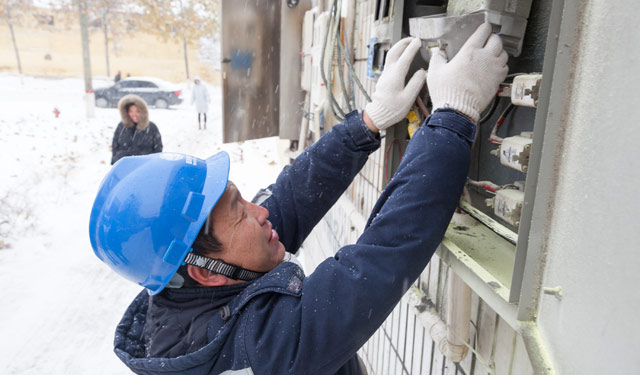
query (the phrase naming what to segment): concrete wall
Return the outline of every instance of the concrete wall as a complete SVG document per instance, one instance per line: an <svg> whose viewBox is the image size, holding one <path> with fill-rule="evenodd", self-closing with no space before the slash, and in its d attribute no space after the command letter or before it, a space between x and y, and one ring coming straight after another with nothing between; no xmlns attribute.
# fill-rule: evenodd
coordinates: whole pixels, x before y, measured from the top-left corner
<svg viewBox="0 0 640 375"><path fill-rule="evenodd" d="M562 287L562 300L550 295L542 295L539 314L541 333L558 372L564 374L640 374L640 351L638 315L640 308L640 242L637 237L640 227L637 215L640 208L636 192L640 183L640 152L638 146L640 139L640 29L638 4L636 0L608 1L582 1L576 41L579 45L569 79L571 96L562 125L564 129L560 155L556 155L558 176L551 217L548 223L547 258L543 287Z"/></svg>

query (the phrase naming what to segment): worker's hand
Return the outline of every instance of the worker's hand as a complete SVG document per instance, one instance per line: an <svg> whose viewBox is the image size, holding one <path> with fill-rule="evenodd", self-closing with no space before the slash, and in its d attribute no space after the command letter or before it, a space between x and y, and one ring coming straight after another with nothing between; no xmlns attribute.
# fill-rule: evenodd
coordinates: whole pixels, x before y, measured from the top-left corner
<svg viewBox="0 0 640 375"><path fill-rule="evenodd" d="M426 72L421 69L415 73L406 86L404 82L411 63L416 53L422 45L419 38L408 37L395 44L387 54L384 70L377 83L372 97L372 101L365 106L365 112L371 119L377 129L383 130L396 123L405 117L424 83Z"/></svg>
<svg viewBox="0 0 640 375"><path fill-rule="evenodd" d="M444 51L436 48L431 59L427 75L427 82L433 105L433 111L439 108L451 108L463 114L477 122L480 114L490 102L497 91L499 85L505 78L508 71L507 63L508 57L504 50L499 36L491 33L491 27L490 23L484 23L471 36L452 60L448 62Z"/></svg>

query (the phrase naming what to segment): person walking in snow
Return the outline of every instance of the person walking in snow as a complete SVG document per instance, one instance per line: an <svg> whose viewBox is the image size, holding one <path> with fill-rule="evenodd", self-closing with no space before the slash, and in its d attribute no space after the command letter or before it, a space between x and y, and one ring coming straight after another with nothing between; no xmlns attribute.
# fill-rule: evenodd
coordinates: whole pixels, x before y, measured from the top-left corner
<svg viewBox="0 0 640 375"><path fill-rule="evenodd" d="M123 157L135 155L143 155L162 152L163 147L160 133L157 127L154 123L149 121L148 109L144 100L140 97L136 95L131 94L125 96L119 101L118 106L121 117L121 122L117 125L112 142L112 155L111 164L114 164Z"/></svg>
<svg viewBox="0 0 640 375"><path fill-rule="evenodd" d="M114 78L114 83L116 83L120 81L121 79L121 73L122 72L118 71Z"/></svg>
<svg viewBox="0 0 640 375"><path fill-rule="evenodd" d="M105 177L95 200L90 219L90 238L95 254L114 271L146 288L132 302L117 328L114 343L116 355L136 374L327 374L360 375L366 371L355 353L374 333L424 269L442 239L463 190L480 113L488 105L507 73L507 56L497 35L491 35L491 25L483 24L450 62L441 50L435 49L428 72L417 71L405 86L405 77L422 41L406 37L391 48L371 101L362 112L350 112L344 123L336 125L281 172L276 182L250 202L244 199L229 177L229 156L223 151L205 160L178 154L159 154L121 160ZM434 110L412 137L396 173L379 198L357 243L344 247L321 264L307 277L292 256L322 217L340 197L380 143L379 132L405 118L426 77Z"/></svg>
<svg viewBox="0 0 640 375"><path fill-rule="evenodd" d="M198 76L194 76L194 84L191 95L191 104L195 104L198 115L198 119L199 131L201 128L201 115L203 116L204 126L204 130L206 130L207 119L208 105L210 102L210 97L207 89Z"/></svg>

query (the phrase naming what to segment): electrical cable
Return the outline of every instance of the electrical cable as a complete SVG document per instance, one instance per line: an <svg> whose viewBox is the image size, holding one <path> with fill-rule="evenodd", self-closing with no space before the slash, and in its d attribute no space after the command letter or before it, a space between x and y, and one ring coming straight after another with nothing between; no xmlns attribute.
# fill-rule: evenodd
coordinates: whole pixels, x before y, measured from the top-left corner
<svg viewBox="0 0 640 375"><path fill-rule="evenodd" d="M482 137L481 136L482 129L481 125L487 121L494 113L498 106L499 100L500 99L498 95L502 90L498 90L498 91L490 103L488 109L483 116L479 119L478 124L478 138ZM474 150L477 144L477 153L478 157L476 161L476 178L480 179L479 178L480 166L480 159L482 144L482 142L474 142Z"/></svg>
<svg viewBox="0 0 640 375"><path fill-rule="evenodd" d="M328 37L328 31L330 26L331 20L331 15L335 6L335 0L330 11L326 26L326 31L323 37L323 40L321 53L320 70L321 78L326 87L327 80L326 77L324 70L325 60L325 55L326 45Z"/></svg>
<svg viewBox="0 0 640 375"><path fill-rule="evenodd" d="M501 144L503 140L504 139L498 136L497 137L497 132L498 128L502 125L508 115L515 107L513 103L509 103L509 104L501 114L495 124L492 130L489 140L492 143L497 144Z"/></svg>
<svg viewBox="0 0 640 375"><path fill-rule="evenodd" d="M488 111L485 112L485 115L482 116L478 122L478 125L480 125L490 118L492 116L496 109L498 105L499 98L497 94L493 97L493 98L488 108Z"/></svg>
<svg viewBox="0 0 640 375"><path fill-rule="evenodd" d="M497 190L500 190L501 188L500 186L490 181L478 181L467 178L467 184L474 187L483 189L484 190L491 193L495 194Z"/></svg>
<svg viewBox="0 0 640 375"><path fill-rule="evenodd" d="M425 117L425 119L430 116L429 112L426 107L419 95L416 98L416 103Z"/></svg>
<svg viewBox="0 0 640 375"><path fill-rule="evenodd" d="M344 79L344 73L342 61L343 55L340 53L337 54L338 66L338 72L341 89L343 93L348 110L350 113L353 109L349 100L349 95L347 91ZM338 28L337 43L342 43L342 20L338 18Z"/></svg>
<svg viewBox="0 0 640 375"><path fill-rule="evenodd" d="M339 22L339 13L341 9L341 0L336 0L336 6L334 12L331 16L333 23L333 28L330 48L331 54L329 59L330 63L330 68L328 76L327 85L328 94L330 97L330 102L332 107L332 111L335 117L340 121L344 121L345 117L345 114L340 105L333 94L333 91L331 87L333 81L334 63L333 65L336 48L337 37L337 33Z"/></svg>
<svg viewBox="0 0 640 375"><path fill-rule="evenodd" d="M371 103L371 98L363 86L356 73L350 60L350 57L342 42L342 38L337 39L339 30L343 30L341 18L339 16L339 9L341 9L341 0L333 0L326 26L326 32L324 33L322 47L320 69L321 77L328 94L330 106L334 117L340 121L344 121L345 115L344 111L333 94L331 84L333 77L333 61L337 46L343 58L338 57L338 62L339 70L342 71L342 61L344 61L348 67L350 80L355 82L367 101ZM353 91L353 85L351 82L351 96L347 92L343 74L340 77L340 83L345 100L349 111L356 107L355 100L355 94ZM325 56L329 34L333 35L330 42L331 53L329 60L329 65L330 69L327 77Z"/></svg>
<svg viewBox="0 0 640 375"><path fill-rule="evenodd" d="M391 140L391 141L387 146L385 152L384 172L385 184L388 184L390 179L389 176L389 172L388 170L390 166L389 163L389 152L394 143L395 145L396 143L399 156L399 159L402 159L403 155L401 146L399 140L400 139L395 138Z"/></svg>
<svg viewBox="0 0 640 375"><path fill-rule="evenodd" d="M359 79L350 61L350 59L345 59L346 62L348 67L351 74L353 74L353 77L358 87L361 91L368 103L372 101L369 95ZM343 55L346 55L346 51L345 51L343 46L340 44L339 46Z"/></svg>
<svg viewBox="0 0 640 375"><path fill-rule="evenodd" d="M521 72L519 73L514 73L508 74L505 78L505 79L508 78L513 78L517 76L524 75L528 74L527 73Z"/></svg>
<svg viewBox="0 0 640 375"><path fill-rule="evenodd" d="M350 98L352 108L357 108L356 105L354 83L353 75L351 71L352 70L348 70ZM344 33L344 23L342 28L343 32L343 38L345 46L344 50L346 51L345 58L346 64L350 64L351 58L349 52L350 50L348 37ZM341 48L341 53L343 50Z"/></svg>
<svg viewBox="0 0 640 375"><path fill-rule="evenodd" d="M328 37L331 29L331 22L334 18L333 15L337 14L338 8L338 0L334 0L327 21L326 30L325 34L323 38L323 44L322 48L320 66L321 76L329 97L330 101L330 106L332 110L333 115L340 121L344 121L344 112L341 110L331 90L331 74L333 70L333 48L335 48L332 41L332 53L330 61L330 65L329 78L327 79L324 69L325 67L325 54ZM336 113L335 109L336 107L340 109L341 116Z"/></svg>
<svg viewBox="0 0 640 375"><path fill-rule="evenodd" d="M336 0L336 6L335 11L332 16L333 22L333 27L331 43L330 49L331 51L330 59L329 59L331 68L329 74L328 82L330 85L333 81L333 76L334 68L333 64L336 48L338 29L340 17L341 5L341 0ZM343 121L345 117L345 113L336 99L331 88L331 86L327 86L329 97L330 95L331 101L333 114L337 117L339 121ZM335 112L336 108L339 115Z"/></svg>

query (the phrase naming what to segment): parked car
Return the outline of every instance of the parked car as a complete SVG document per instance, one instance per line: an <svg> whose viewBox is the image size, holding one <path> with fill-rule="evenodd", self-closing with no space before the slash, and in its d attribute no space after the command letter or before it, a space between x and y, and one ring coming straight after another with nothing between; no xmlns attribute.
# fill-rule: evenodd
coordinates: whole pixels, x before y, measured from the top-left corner
<svg viewBox="0 0 640 375"><path fill-rule="evenodd" d="M178 87L171 83L157 78L149 77L128 77L107 88L99 88L95 90L95 106L104 108L117 106L118 101L124 96L128 94L135 94L143 98L147 104L156 108L165 109L172 105L176 105L182 103L181 91Z"/></svg>

